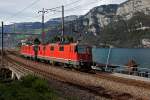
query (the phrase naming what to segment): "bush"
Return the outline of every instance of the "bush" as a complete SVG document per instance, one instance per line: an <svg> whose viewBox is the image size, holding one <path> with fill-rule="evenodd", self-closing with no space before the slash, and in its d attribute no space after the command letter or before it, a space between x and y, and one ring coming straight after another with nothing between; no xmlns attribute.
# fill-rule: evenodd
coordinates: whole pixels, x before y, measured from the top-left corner
<svg viewBox="0 0 150 100"><path fill-rule="evenodd" d="M22 82L21 82L23 86L28 87L28 88L32 87L32 85L38 78L31 75L29 75L27 76L22 78Z"/></svg>
<svg viewBox="0 0 150 100"><path fill-rule="evenodd" d="M55 91L55 90L49 88L47 82L47 81L41 79L33 76L31 75L29 75L25 77L20 81L14 81L10 83L5 84L1 84L0 82L0 100L57 100L58 96L56 92Z"/></svg>
<svg viewBox="0 0 150 100"><path fill-rule="evenodd" d="M36 91L41 92L47 92L48 90L48 86L47 82L39 79L40 80L35 80L32 84L32 86Z"/></svg>

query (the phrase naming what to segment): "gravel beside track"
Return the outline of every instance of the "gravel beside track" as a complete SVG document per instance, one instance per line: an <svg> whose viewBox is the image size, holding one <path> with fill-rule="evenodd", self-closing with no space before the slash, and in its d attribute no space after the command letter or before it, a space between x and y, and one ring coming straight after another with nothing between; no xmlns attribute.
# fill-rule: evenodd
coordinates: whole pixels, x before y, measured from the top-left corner
<svg viewBox="0 0 150 100"><path fill-rule="evenodd" d="M39 71L39 74L42 74L49 77L51 76L55 79L63 81L63 82L71 85L77 87L81 88L90 92L90 93L94 93L98 95L109 99L118 100L149 100L150 96L150 89L145 87L143 84L139 86L136 86L136 84L137 84L136 81L129 81L126 79L119 78L115 77L113 77L109 74L103 74L105 73L93 75L93 74L79 72L75 71L65 70L61 68L56 67L52 67L49 65L37 62L26 60L22 58L18 57L14 55L8 55L8 57L12 59L11 60L15 59L14 60L21 64L23 64L29 67L25 67L31 70L38 71ZM150 86L147 82L146 86L148 87ZM135 82L135 84L134 84L130 82ZM89 99L92 100L96 100L94 99ZM98 100L102 100L104 99L100 99ZM127 82L127 83L125 82L126 80ZM131 86L130 84L131 83Z"/></svg>
<svg viewBox="0 0 150 100"><path fill-rule="evenodd" d="M44 79L47 79L49 84L49 87L52 89L56 90L57 94L61 97L58 98L58 100L111 100L111 99L100 96L90 92L91 91L85 90L87 89L82 89L77 86L67 83L61 80L58 80L52 76L53 77L49 76L46 76L44 77L38 74L35 73L39 73L34 70L34 71L28 69L23 66L20 66L14 62L11 61L11 62L7 60L4 60L4 62L8 63L6 64L12 67L14 68L12 69L17 69L19 72L20 70L24 71L25 74L27 72L36 76L38 76ZM17 68L18 67L20 68Z"/></svg>

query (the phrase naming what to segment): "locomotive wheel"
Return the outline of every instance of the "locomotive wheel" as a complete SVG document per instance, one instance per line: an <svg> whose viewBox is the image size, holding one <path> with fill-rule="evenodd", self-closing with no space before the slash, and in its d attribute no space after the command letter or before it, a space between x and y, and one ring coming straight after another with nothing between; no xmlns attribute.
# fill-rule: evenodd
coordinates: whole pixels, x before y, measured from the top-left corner
<svg viewBox="0 0 150 100"><path fill-rule="evenodd" d="M83 68L82 67L78 65L75 65L74 68L79 71Z"/></svg>
<svg viewBox="0 0 150 100"><path fill-rule="evenodd" d="M69 64L66 64L65 62L64 67L65 68L70 68L73 67Z"/></svg>
<svg viewBox="0 0 150 100"><path fill-rule="evenodd" d="M51 61L52 66L54 66L58 64L54 61Z"/></svg>

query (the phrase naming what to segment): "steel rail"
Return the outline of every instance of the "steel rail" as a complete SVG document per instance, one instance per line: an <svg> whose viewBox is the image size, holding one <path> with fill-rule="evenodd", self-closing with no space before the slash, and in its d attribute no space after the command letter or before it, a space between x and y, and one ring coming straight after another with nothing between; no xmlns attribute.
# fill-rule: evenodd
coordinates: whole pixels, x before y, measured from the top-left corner
<svg viewBox="0 0 150 100"><path fill-rule="evenodd" d="M99 87L93 87L82 84L74 83L76 82L71 82L67 80L62 75L62 77L60 76L49 72L49 70L46 70L48 69L43 67L46 66L51 67L47 65L49 64L38 63L40 62L35 62L27 60L26 60L28 63L16 61L16 59L8 58L9 59L10 59L20 65L29 70L33 71L33 75L36 75L48 80L48 79L53 78L69 84L72 84L76 86L81 87L90 91L96 94L102 96L100 95L108 94L106 93L97 91L97 88ZM143 88L150 89L149 84L150 86L150 84L143 82L136 81L134 80L121 78L109 75L108 73L103 73L99 74L101 73L94 74L86 73L77 71L67 70L69 69L60 68L56 67L56 69L66 70L68 72L73 72L86 75L89 76L87 75L91 76L107 80L116 82L126 84L130 86L138 86ZM35 66L31 64L29 65L30 62L35 63L39 65L41 65L42 68L41 68L37 66L35 68ZM114 98L118 97L123 94L125 93L120 93L120 94L117 92L115 92L116 93L116 97L115 95ZM114 96L114 90L113 92L111 91L112 93L109 94L109 97L112 97L113 94ZM125 95L128 96L130 95L132 98L132 95L128 94Z"/></svg>

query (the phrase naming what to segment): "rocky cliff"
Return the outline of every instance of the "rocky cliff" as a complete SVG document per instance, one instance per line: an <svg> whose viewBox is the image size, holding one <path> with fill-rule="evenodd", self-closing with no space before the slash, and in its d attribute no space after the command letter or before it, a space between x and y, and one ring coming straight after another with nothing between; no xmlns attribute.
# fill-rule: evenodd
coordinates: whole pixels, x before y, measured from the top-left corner
<svg viewBox="0 0 150 100"><path fill-rule="evenodd" d="M99 33L101 30L103 28L113 21L117 21L121 19L125 20L129 20L130 19L137 13L144 13L146 15L150 15L150 0L129 0L119 5L114 4L108 5L104 5L96 7L91 10L85 15L84 15L82 19L83 19L83 26L88 27L88 31L94 33Z"/></svg>
<svg viewBox="0 0 150 100"><path fill-rule="evenodd" d="M150 15L150 0L129 0L119 5L119 7L118 7L116 15L118 15L126 18L127 20L133 17L134 14L138 12L141 12L147 15Z"/></svg>
<svg viewBox="0 0 150 100"><path fill-rule="evenodd" d="M114 18L116 14L117 8L118 10L118 5L116 4L112 4L110 5L104 5L96 7L91 10L85 15L82 17L83 22L83 26L86 27L88 27L88 31L91 32L95 33L95 34L101 31L101 27L102 29L103 27L108 25Z"/></svg>

